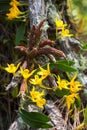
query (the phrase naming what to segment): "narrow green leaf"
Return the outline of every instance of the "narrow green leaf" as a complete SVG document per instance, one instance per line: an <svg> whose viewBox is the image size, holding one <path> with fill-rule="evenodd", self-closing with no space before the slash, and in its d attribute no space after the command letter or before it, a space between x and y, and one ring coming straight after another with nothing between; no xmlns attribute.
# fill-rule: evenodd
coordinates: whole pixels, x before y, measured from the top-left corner
<svg viewBox="0 0 87 130"><path fill-rule="evenodd" d="M24 34L25 32L25 23L22 23L18 29L16 34L15 43L17 45L19 45L21 41L25 40Z"/></svg>
<svg viewBox="0 0 87 130"><path fill-rule="evenodd" d="M81 109L81 100L79 96L77 97L79 98L76 98L75 102L78 108Z"/></svg>
<svg viewBox="0 0 87 130"><path fill-rule="evenodd" d="M19 92L18 91L18 87L15 87L12 91L12 97L15 98L16 98Z"/></svg>
<svg viewBox="0 0 87 130"><path fill-rule="evenodd" d="M60 64L62 63L58 63L54 65L56 66L61 70L67 72L75 72L77 70L75 69L74 68L69 66L70 65Z"/></svg>
<svg viewBox="0 0 87 130"><path fill-rule="evenodd" d="M87 50L87 43L83 43L82 46L83 49L86 50Z"/></svg>
<svg viewBox="0 0 87 130"><path fill-rule="evenodd" d="M19 111L24 114L29 118L33 120L37 120L41 122L46 122L50 121L50 118L47 116L41 113L37 112L27 112L26 110L22 109ZM33 118L32 119L32 117L33 117Z"/></svg>
<svg viewBox="0 0 87 130"><path fill-rule="evenodd" d="M87 126L87 106L86 106L84 114L84 122Z"/></svg>
<svg viewBox="0 0 87 130"><path fill-rule="evenodd" d="M19 113L21 117L25 123L33 128L49 128L53 127L49 124L46 123L51 120L50 119L48 116L47 116L41 113L35 112L27 112L26 110L22 109L19 111Z"/></svg>
<svg viewBox="0 0 87 130"><path fill-rule="evenodd" d="M50 69L51 71L56 67L62 71L67 72L75 72L77 70L74 68L70 66L74 64L74 62L73 61L61 60L58 61L54 63L50 63ZM43 69L47 69L47 65L45 65L41 67L45 68ZM39 68L35 71L34 76L40 69Z"/></svg>
<svg viewBox="0 0 87 130"><path fill-rule="evenodd" d="M70 65L70 66L75 64L75 62L73 61L64 60L60 60L55 63L60 63L68 65Z"/></svg>
<svg viewBox="0 0 87 130"><path fill-rule="evenodd" d="M69 95L69 89L65 89L63 88L62 90L58 89L55 91L56 95L59 97L63 97L65 95Z"/></svg>
<svg viewBox="0 0 87 130"><path fill-rule="evenodd" d="M27 116L26 118L26 116L21 114L22 115L20 115L23 121L28 125L33 128L52 128L52 126L50 124L38 122L29 120Z"/></svg>
<svg viewBox="0 0 87 130"><path fill-rule="evenodd" d="M66 72L75 72L77 70L74 68L70 66L74 64L75 63L71 61L61 60L54 63L51 63L50 65L51 69L55 68L55 66L59 69Z"/></svg>

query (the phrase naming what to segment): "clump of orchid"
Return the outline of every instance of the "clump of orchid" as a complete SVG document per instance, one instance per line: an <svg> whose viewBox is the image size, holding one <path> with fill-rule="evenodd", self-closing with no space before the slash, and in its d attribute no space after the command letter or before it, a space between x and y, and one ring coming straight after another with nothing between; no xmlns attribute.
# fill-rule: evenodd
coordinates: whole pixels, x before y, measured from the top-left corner
<svg viewBox="0 0 87 130"><path fill-rule="evenodd" d="M18 70L19 72L19 77L21 75L23 79L23 84L22 88L21 88L19 93L23 92L24 95L21 94L23 99L25 100L26 96L27 97L35 104L40 108L43 109L46 103L46 101L45 97L47 93L47 90L52 91L57 93L59 91L57 90L62 91L64 89L65 91L68 90L68 93L63 95L62 96L62 97L64 100L66 107L67 105L68 110L70 110L71 109L73 104L75 105L75 101L79 98L79 93L81 89L82 91L82 84L78 81L76 80L77 76L75 75L72 77L70 81L62 78L61 79L60 74L55 75L55 74L52 73L50 68L51 68L49 63L48 63L46 68L44 69L43 67L39 66L39 70L37 69L31 71L28 69L23 69L20 65L21 63L16 64L18 65L10 64L7 65L9 66L4 68L8 73L12 73L14 76L18 76L16 73L17 69ZM57 85L55 86L50 87L50 85L47 86L43 81L44 81L45 79L46 81L49 76L53 76L55 79ZM18 69L19 67L20 66L20 67L19 71ZM24 86L24 90L23 88Z"/></svg>
<svg viewBox="0 0 87 130"><path fill-rule="evenodd" d="M61 20L58 20L58 18L55 19L56 29L56 38L69 37L73 36L74 35L69 33L69 29L66 29L67 24L63 24L65 23ZM58 30L59 32L60 30L60 36L59 34Z"/></svg>
<svg viewBox="0 0 87 130"><path fill-rule="evenodd" d="M22 52L23 52L24 55L27 62L28 64L30 60L32 62L25 67L24 68L21 62L20 62L17 64L16 65L12 63L11 64L7 64L7 67L4 67L4 70L13 75L13 77L21 78L21 85L19 86L19 90L18 97L19 95L24 102L25 103L27 99L30 106L32 104L34 105L42 111L43 111L48 99L48 95L53 96L50 94L54 94L57 96L57 100L59 98L61 98L62 103L59 103L64 107L69 111L69 112L73 110L74 107L73 106L77 107L76 101L80 99L80 92L83 88L82 87L83 85L77 79L77 75L75 74L73 74L73 76L69 78L66 73L65 71L64 74L66 74L66 78L64 77L62 72L61 70L55 73L52 69L51 65L53 65L50 62L43 66L40 65L36 59L38 56L43 55L47 56L52 62L54 66L56 69L54 61L55 62L57 62L57 57L59 60L59 56L61 56L66 62L66 56L62 51L55 48L55 41L54 41L47 39L41 41L42 29L43 23L47 20L45 19L39 23L38 26L33 26L29 35L30 35L27 47L23 46L17 46L14 48ZM21 18L25 18L27 11L23 12L19 10L21 10L21 8L19 8L22 4L16 0L11 0L10 4L11 8L9 9L9 13L6 14L6 15L10 21L16 18L18 19ZM63 20L59 20L58 18L55 19L56 31L56 37L57 39L66 37L70 37L74 35L72 33L71 35L69 29L67 29L67 24L64 23ZM36 68L34 64L35 63L39 66ZM55 83L51 82L52 79L53 81L54 79ZM60 95L61 92L61 97Z"/></svg>
<svg viewBox="0 0 87 130"><path fill-rule="evenodd" d="M9 10L9 14L8 12L6 15L9 20L12 20L16 18L18 19L23 18L26 16L26 11L22 11L24 12L20 11L19 6L22 6L22 3L21 3L16 0L10 0L12 1L8 4L11 6Z"/></svg>

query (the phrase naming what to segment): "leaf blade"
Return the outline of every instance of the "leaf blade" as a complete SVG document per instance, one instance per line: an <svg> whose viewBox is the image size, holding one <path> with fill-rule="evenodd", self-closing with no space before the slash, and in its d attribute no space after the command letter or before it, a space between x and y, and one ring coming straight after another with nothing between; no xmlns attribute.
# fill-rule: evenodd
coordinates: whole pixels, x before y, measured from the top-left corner
<svg viewBox="0 0 87 130"><path fill-rule="evenodd" d="M15 41L15 45L19 45L21 43L19 42L25 40L24 34L25 32L25 23L22 23L19 27L16 33Z"/></svg>
<svg viewBox="0 0 87 130"><path fill-rule="evenodd" d="M45 115L41 113L35 112L27 112L26 110L22 109L19 111L19 113L21 117L25 123L33 128L49 128L53 127L49 124L46 123L51 120L50 119L50 118Z"/></svg>
<svg viewBox="0 0 87 130"><path fill-rule="evenodd" d="M56 95L59 97L63 97L65 95L69 95L69 89L65 89L63 88L62 90L58 89L55 91Z"/></svg>

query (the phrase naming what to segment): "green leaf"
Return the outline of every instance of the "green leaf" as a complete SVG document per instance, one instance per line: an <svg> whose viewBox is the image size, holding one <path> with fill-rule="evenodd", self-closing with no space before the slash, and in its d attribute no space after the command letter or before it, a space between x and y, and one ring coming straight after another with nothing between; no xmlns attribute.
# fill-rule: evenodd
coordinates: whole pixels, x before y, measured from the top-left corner
<svg viewBox="0 0 87 130"><path fill-rule="evenodd" d="M49 124L44 123L36 122L30 120L26 117L23 115L21 115L22 120L28 125L33 128L49 128L53 127Z"/></svg>
<svg viewBox="0 0 87 130"><path fill-rule="evenodd" d="M67 65L71 65L69 66L74 65L75 62L73 61L64 60L60 60L55 63L59 62L57 63L62 63Z"/></svg>
<svg viewBox="0 0 87 130"><path fill-rule="evenodd" d="M84 114L84 122L87 126L87 106L86 106Z"/></svg>
<svg viewBox="0 0 87 130"><path fill-rule="evenodd" d="M32 117L33 117L33 119L35 119L35 120L40 120L41 122L47 122L50 121L50 118L48 116L44 115L45 114L39 113L39 112L28 112L26 110L23 109L21 109L21 112L27 116L27 113L29 117L30 118L32 119ZM34 116L34 117L33 116Z"/></svg>
<svg viewBox="0 0 87 130"><path fill-rule="evenodd" d="M63 97L65 95L69 95L69 89L65 89L63 88L62 90L58 89L55 91L56 95L59 97Z"/></svg>
<svg viewBox="0 0 87 130"><path fill-rule="evenodd" d="M67 72L75 72L77 70L72 67L69 66L74 65L74 62L73 61L61 60L60 60L54 63L50 63L49 67L50 65L50 69L51 71L56 67L61 70ZM47 69L47 65L41 66L43 67L43 69ZM38 70L37 68L35 72L34 75L39 71L40 71L39 67Z"/></svg>
<svg viewBox="0 0 87 130"><path fill-rule="evenodd" d="M50 65L51 69L54 69L55 67L55 66L59 69L66 72L75 72L77 70L74 68L70 66L74 64L74 62L70 61L60 60L62 61L56 61L58 62L52 63Z"/></svg>
<svg viewBox="0 0 87 130"><path fill-rule="evenodd" d="M22 23L19 27L16 34L15 43L17 45L19 45L21 41L24 41L25 39L24 35L25 31L25 23Z"/></svg>
<svg viewBox="0 0 87 130"><path fill-rule="evenodd" d="M82 46L83 52L84 50L87 51L87 43L86 42L82 42Z"/></svg>
<svg viewBox="0 0 87 130"><path fill-rule="evenodd" d="M51 120L50 119L48 116L47 116L41 113L35 112L27 112L26 110L22 109L19 111L19 113L21 117L25 123L33 128L49 128L53 127L49 124L46 123Z"/></svg>
<svg viewBox="0 0 87 130"><path fill-rule="evenodd" d="M12 91L12 97L15 98L17 97L18 93L18 87L15 87Z"/></svg>
<svg viewBox="0 0 87 130"><path fill-rule="evenodd" d="M78 108L81 109L81 100L79 96L77 97L79 98L76 98L75 102Z"/></svg>

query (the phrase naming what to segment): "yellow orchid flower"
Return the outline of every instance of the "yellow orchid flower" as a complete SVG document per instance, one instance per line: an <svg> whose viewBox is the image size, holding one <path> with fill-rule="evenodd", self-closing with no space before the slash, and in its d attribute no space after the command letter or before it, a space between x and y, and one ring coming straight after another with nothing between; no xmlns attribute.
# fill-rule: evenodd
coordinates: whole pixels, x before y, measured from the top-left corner
<svg viewBox="0 0 87 130"><path fill-rule="evenodd" d="M59 37L69 37L73 36L73 34L69 34L69 30L64 28L68 25L66 24L64 24L62 20L58 20L57 17L55 21L56 27L56 35L57 39ZM62 35L58 36L58 30L60 30L61 28L61 34Z"/></svg>
<svg viewBox="0 0 87 130"><path fill-rule="evenodd" d="M18 63L18 65L16 66L13 64L7 64L8 67L3 68L9 73L11 73L15 74L15 73L20 65L22 63Z"/></svg>
<svg viewBox="0 0 87 130"><path fill-rule="evenodd" d="M56 17L55 22L57 31L59 29L65 28L64 27L68 25L66 24L64 24L62 20L58 20Z"/></svg>
<svg viewBox="0 0 87 130"><path fill-rule="evenodd" d="M74 103L76 98L78 98L78 94L74 93L73 94L65 96L66 100L66 104L69 111L71 106L73 103Z"/></svg>
<svg viewBox="0 0 87 130"><path fill-rule="evenodd" d="M37 75L36 74L34 79L30 79L30 83L34 85L42 85L42 80L45 78L41 78Z"/></svg>
<svg viewBox="0 0 87 130"><path fill-rule="evenodd" d="M68 29L64 29L63 27L61 34L61 37L69 37L73 36L73 34L69 34L69 30Z"/></svg>
<svg viewBox="0 0 87 130"><path fill-rule="evenodd" d="M39 66L40 70L37 74L43 77L44 78L45 78L50 75L51 75L49 64L48 62L47 66L47 70L46 70L41 67L40 68Z"/></svg>
<svg viewBox="0 0 87 130"><path fill-rule="evenodd" d="M42 98L38 99L37 98L36 104L37 106L43 109L45 107L43 107L46 103L46 99Z"/></svg>
<svg viewBox="0 0 87 130"><path fill-rule="evenodd" d="M34 69L31 73L28 69L24 69L24 71L20 66L20 71L21 75L25 78L23 79L27 79L32 75L34 75L32 74L36 71Z"/></svg>
<svg viewBox="0 0 87 130"><path fill-rule="evenodd" d="M11 6L15 6L13 5L17 6L21 3L16 0L12 0L10 3Z"/></svg>
<svg viewBox="0 0 87 130"><path fill-rule="evenodd" d="M56 17L55 21L56 27L56 37L58 37L58 30L59 30L65 27L66 26L68 25L64 24L62 20L58 20Z"/></svg>
<svg viewBox="0 0 87 130"><path fill-rule="evenodd" d="M14 6L8 10L11 12L6 14L6 16L9 17L7 18L11 20L15 18L22 13L21 12L17 7L18 6Z"/></svg>
<svg viewBox="0 0 87 130"><path fill-rule="evenodd" d="M58 74L57 80L58 86L58 87L61 91L63 88L68 89L68 86L69 82L67 80L63 79L62 80Z"/></svg>
<svg viewBox="0 0 87 130"><path fill-rule="evenodd" d="M46 101L44 98L42 98L44 95L45 94L44 91L40 92L36 91L34 87L33 87L31 91L30 92L30 97L33 102L35 102L38 107L43 108L43 105L45 105Z"/></svg>
<svg viewBox="0 0 87 130"><path fill-rule="evenodd" d="M41 77L40 77L37 75L35 75L35 78L29 80L30 83L34 85L39 85L39 87L46 89L51 89L53 88L46 87L46 86L42 84L42 82L44 78L43 76Z"/></svg>
<svg viewBox="0 0 87 130"><path fill-rule="evenodd" d="M75 93L81 90L83 85L78 81L75 81L75 80L77 76L75 74L69 83L70 93Z"/></svg>
<svg viewBox="0 0 87 130"><path fill-rule="evenodd" d="M34 86L30 92L30 95L33 102L35 102L37 99L42 97L43 95L44 97L44 91L40 92L36 91L35 88Z"/></svg>

